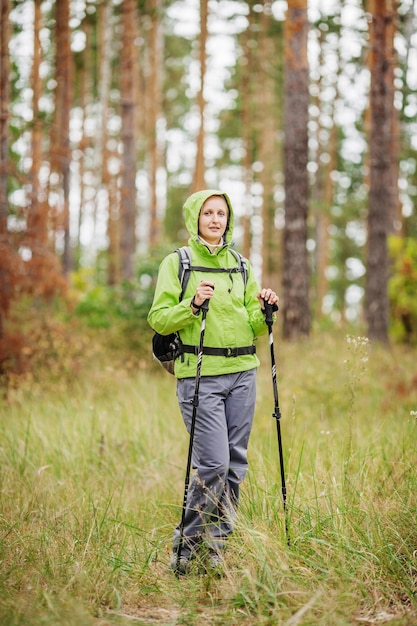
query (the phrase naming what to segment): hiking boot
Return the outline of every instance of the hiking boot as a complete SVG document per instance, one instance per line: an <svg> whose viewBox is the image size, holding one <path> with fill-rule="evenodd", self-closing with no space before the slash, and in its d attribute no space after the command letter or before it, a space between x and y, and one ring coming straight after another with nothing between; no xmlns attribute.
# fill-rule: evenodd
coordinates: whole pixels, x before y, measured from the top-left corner
<svg viewBox="0 0 417 626"><path fill-rule="evenodd" d="M211 552L208 556L207 563L207 573L217 577L221 577L223 575L224 565L223 557L219 553L215 552Z"/></svg>
<svg viewBox="0 0 417 626"><path fill-rule="evenodd" d="M169 569L174 572L176 576L185 575L189 573L191 568L190 560L187 556L181 555L178 560L177 554L174 553L171 558L170 562Z"/></svg>

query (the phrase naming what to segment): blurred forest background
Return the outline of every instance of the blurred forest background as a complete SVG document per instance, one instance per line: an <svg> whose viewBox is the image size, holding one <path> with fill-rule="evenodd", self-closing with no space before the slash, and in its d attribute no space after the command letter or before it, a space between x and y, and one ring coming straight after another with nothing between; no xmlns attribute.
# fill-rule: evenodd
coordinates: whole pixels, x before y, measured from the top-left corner
<svg viewBox="0 0 417 626"><path fill-rule="evenodd" d="M236 246L250 258L262 283L272 285L281 295L282 336L290 341L336 325L353 324L377 342L401 341L413 344L417 339L417 10L414 0L273 0L56 0L1 0L0 160L0 375L6 384L22 372L32 372L49 358L71 359L70 370L91 344L80 330L92 329L116 347L126 346L137 356L149 352L150 330L145 322L161 257L186 240L181 207L188 194L200 188L220 188L230 195L237 215Z"/></svg>

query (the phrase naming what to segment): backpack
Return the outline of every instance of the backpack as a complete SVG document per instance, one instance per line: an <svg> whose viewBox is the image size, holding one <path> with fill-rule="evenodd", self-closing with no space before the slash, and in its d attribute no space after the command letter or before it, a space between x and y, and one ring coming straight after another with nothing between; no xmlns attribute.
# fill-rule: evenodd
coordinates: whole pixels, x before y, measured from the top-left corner
<svg viewBox="0 0 417 626"><path fill-rule="evenodd" d="M241 273L245 288L246 287L248 272L246 260L240 253L232 249L229 250L235 257L238 262L238 266L231 268L211 268L192 265L191 252L188 246L184 246L176 249L179 259L178 277L181 287L180 301L182 300L188 283L191 271L217 273ZM154 358L170 373L174 375L174 362L176 358L182 354L181 347L181 341L178 333L172 333L168 335L164 335L154 332L152 340L152 350Z"/></svg>

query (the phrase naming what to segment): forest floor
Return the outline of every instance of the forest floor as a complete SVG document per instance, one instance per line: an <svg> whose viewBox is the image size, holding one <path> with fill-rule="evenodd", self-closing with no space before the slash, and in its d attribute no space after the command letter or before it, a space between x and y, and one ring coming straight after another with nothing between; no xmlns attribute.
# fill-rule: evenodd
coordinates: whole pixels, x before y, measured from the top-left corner
<svg viewBox="0 0 417 626"><path fill-rule="evenodd" d="M4 626L108 626L121 625L259 626L334 626L384 624L395 626L417 625L417 362L413 348L393 345L390 349L371 345L364 337L332 331L315 334L311 339L291 344L275 341L286 479L290 546L286 537L267 337L260 341L257 407L249 451L249 471L243 484L236 530L227 549L224 576L192 575L178 579L168 570L172 533L181 513L188 440L177 405L174 378L146 358L135 363L126 358L117 362L98 351L77 376L59 377L48 368L14 384L0 402L0 452L1 474L0 529L0 623Z"/></svg>

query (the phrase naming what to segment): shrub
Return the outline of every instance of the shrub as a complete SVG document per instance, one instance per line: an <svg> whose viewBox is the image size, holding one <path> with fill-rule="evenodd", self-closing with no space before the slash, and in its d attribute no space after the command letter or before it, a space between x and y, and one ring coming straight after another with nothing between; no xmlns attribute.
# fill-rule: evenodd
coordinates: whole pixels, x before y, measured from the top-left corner
<svg viewBox="0 0 417 626"><path fill-rule="evenodd" d="M411 344L417 343L417 301L416 297L417 287L417 243L414 239L392 236L389 240L389 250L392 261L392 275L389 281L388 290L391 312L391 321L392 333L396 339Z"/></svg>

